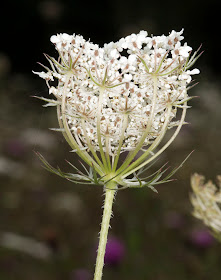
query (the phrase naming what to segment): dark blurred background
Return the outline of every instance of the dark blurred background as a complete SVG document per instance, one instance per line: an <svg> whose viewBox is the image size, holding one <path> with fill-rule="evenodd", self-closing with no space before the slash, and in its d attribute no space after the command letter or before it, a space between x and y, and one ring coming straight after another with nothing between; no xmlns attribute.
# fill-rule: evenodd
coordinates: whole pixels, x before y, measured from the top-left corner
<svg viewBox="0 0 221 280"><path fill-rule="evenodd" d="M115 41L122 37L141 30L147 30L149 34L160 35L184 28L185 41L196 50L202 43L202 48L205 52L196 65L202 72L196 79L200 83L189 93L200 97L190 102L191 108L188 112L187 121L191 123L183 128L176 140L150 171L154 171L169 160L169 165L175 168L195 148L195 152L175 176L177 181L157 187L159 193L155 194L150 189L134 190L126 190L118 193L114 207L114 217L111 222L110 237L107 250L104 279L151 280L211 280L220 278L221 245L213 239L203 224L191 217L192 209L189 200L191 174L198 172L215 181L216 175L221 174L220 128L221 106L220 64L220 1L151 1L113 1L29 0L11 1L2 3L0 21L1 25L0 54L0 217L0 280L88 280L93 278L95 255L102 212L101 207L103 202L102 189L97 187L75 185L45 171L33 151L38 151L45 156L50 163L70 172L65 160L78 162L60 134L47 129L51 127L57 127L56 114L53 109L41 108L42 102L31 96L48 96L48 91L44 81L33 75L32 70L41 71L41 67L35 62L45 63L44 53L56 56L56 52L49 39L51 35L62 32L81 34L87 39L102 45L106 42Z"/></svg>

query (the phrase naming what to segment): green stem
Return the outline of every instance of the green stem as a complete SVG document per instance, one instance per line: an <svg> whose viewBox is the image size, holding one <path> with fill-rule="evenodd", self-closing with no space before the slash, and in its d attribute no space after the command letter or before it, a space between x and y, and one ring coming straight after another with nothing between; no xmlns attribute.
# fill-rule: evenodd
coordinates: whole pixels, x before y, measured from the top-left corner
<svg viewBox="0 0 221 280"><path fill-rule="evenodd" d="M157 81L157 76L153 75L153 95L152 106L150 116L148 121L147 126L139 142L134 150L130 153L129 154L125 161L117 171L117 173L121 173L122 171L122 170L126 169L131 162L140 150L147 136L151 129L153 122L155 112L155 108L157 99L157 85L158 79Z"/></svg>
<svg viewBox="0 0 221 280"><path fill-rule="evenodd" d="M121 132L122 130L122 132L119 142L116 158L115 157L114 162L113 171L116 171L117 165L119 160L121 149L124 139L125 132L128 125L128 114L124 114L122 128Z"/></svg>
<svg viewBox="0 0 221 280"><path fill-rule="evenodd" d="M107 237L110 224L110 220L112 212L112 208L114 197L115 194L117 189L117 185L116 182L110 181L106 184L105 189L106 193L105 194L105 198L103 214L102 222L101 227L99 244L97 254L96 264L94 276L94 280L101 280L102 278L102 274L104 263L104 259L107 241Z"/></svg>
<svg viewBox="0 0 221 280"><path fill-rule="evenodd" d="M127 177L128 176L127 174L141 163L148 157L150 153L154 151L154 150L160 143L165 135L167 131L168 126L171 112L172 108L172 105L169 105L167 111L165 121L161 131L159 134L159 135L145 152L135 161L131 164L130 165L126 170L126 171L121 174L122 176L125 172Z"/></svg>
<svg viewBox="0 0 221 280"><path fill-rule="evenodd" d="M87 133L85 123L85 121L82 117L81 122L85 138L88 146L90 150L97 162L100 167L102 167L103 170L103 165L96 153L96 151L94 149L92 144L91 143Z"/></svg>
<svg viewBox="0 0 221 280"><path fill-rule="evenodd" d="M101 87L100 92L98 105L97 114L97 135L99 147L101 156L105 169L108 170L107 162L105 156L103 149L102 141L101 136L101 120L102 106L104 90L106 89L102 88Z"/></svg>
<svg viewBox="0 0 221 280"><path fill-rule="evenodd" d="M187 107L186 109L184 106L183 111L181 117L180 122L177 128L172 136L166 144L156 153L151 157L138 166L132 170L128 172L126 171L127 173L123 175L123 179L124 178L135 172L146 165L160 155L174 140L178 134L183 124L185 119ZM185 102L184 105L185 107L187 104L187 102Z"/></svg>
<svg viewBox="0 0 221 280"><path fill-rule="evenodd" d="M110 139L108 135L106 135L105 138L106 152L106 158L108 166L109 171L111 171L111 167L110 154L109 143L110 145Z"/></svg>
<svg viewBox="0 0 221 280"><path fill-rule="evenodd" d="M76 142L69 128L66 117L66 102L65 104L66 98L66 93L68 85L69 82L73 74L69 73L66 78L66 80L63 88L63 92L61 106L61 110L62 122L66 135L69 140L68 143L71 143L77 151L78 155L90 166L93 166L100 175L103 175L103 170L102 172L101 168L87 152L81 150L79 146Z"/></svg>
<svg viewBox="0 0 221 280"><path fill-rule="evenodd" d="M72 144L68 137L66 133L63 125L61 119L61 107L59 104L57 107L57 117L59 125L62 131L62 133L65 139L72 149L75 149L75 146L73 145Z"/></svg>

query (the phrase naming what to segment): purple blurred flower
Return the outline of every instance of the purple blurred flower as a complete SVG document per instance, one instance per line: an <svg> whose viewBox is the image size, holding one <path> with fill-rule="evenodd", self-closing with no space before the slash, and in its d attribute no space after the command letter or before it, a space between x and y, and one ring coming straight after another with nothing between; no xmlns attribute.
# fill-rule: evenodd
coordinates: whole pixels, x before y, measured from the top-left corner
<svg viewBox="0 0 221 280"><path fill-rule="evenodd" d="M118 239L114 237L110 237L107 242L106 251L104 260L105 264L112 265L118 265L123 259L125 255L125 247L123 243Z"/></svg>
<svg viewBox="0 0 221 280"><path fill-rule="evenodd" d="M90 280L91 278L91 274L85 269L76 269L78 270L74 270L71 274L70 280Z"/></svg>
<svg viewBox="0 0 221 280"><path fill-rule="evenodd" d="M207 248L214 244L214 238L210 233L208 230L204 229L200 230L195 230L191 232L190 237L190 242L197 247L202 248Z"/></svg>

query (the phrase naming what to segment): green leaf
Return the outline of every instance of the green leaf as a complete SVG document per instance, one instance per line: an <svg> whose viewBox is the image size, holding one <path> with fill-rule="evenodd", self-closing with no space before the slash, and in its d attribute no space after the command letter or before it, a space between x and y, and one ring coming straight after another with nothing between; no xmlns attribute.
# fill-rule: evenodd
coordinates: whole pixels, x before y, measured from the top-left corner
<svg viewBox="0 0 221 280"><path fill-rule="evenodd" d="M39 62L37 62L39 65L43 67L43 68L49 72L51 72L51 69L50 69L44 65Z"/></svg>
<svg viewBox="0 0 221 280"><path fill-rule="evenodd" d="M174 105L180 105L184 103L189 101L194 98L197 98L199 96L190 96L192 97L188 97L178 102L175 102Z"/></svg>
<svg viewBox="0 0 221 280"><path fill-rule="evenodd" d="M168 163L167 161L163 166L156 171L150 175L146 177L142 178L142 180L146 180L146 179L150 178L161 171Z"/></svg>
<svg viewBox="0 0 221 280"><path fill-rule="evenodd" d="M148 67L147 66L146 61L145 63L144 59L139 56L138 57L143 64L146 69L148 73L150 72Z"/></svg>
<svg viewBox="0 0 221 280"><path fill-rule="evenodd" d="M159 159L158 157L156 160L155 160L150 164L145 167L141 168L137 173L137 175L141 175L142 174L147 170L153 166Z"/></svg>
<svg viewBox="0 0 221 280"><path fill-rule="evenodd" d="M65 160L69 165L77 171L77 172L83 176L85 174L83 172L71 163L69 161Z"/></svg>
<svg viewBox="0 0 221 280"><path fill-rule="evenodd" d="M56 106L61 104L61 102L57 100L53 99L50 99L42 97L36 96L31 96L33 97L44 101L55 105L50 105L52 106Z"/></svg>
<svg viewBox="0 0 221 280"><path fill-rule="evenodd" d="M61 71L63 70L67 70L67 67L62 66L60 63L58 63L56 59L46 54L44 54L46 58L49 62L54 72L57 72L54 67L54 65L57 69L57 70Z"/></svg>
<svg viewBox="0 0 221 280"><path fill-rule="evenodd" d="M50 171L50 172L55 174L66 179L74 181L80 183L84 183L81 181L85 181L89 182L91 181L90 178L85 175L81 172L81 174L75 174L62 172L60 168L58 166L57 169L50 165L40 153L36 152L35 152L36 154L39 158L43 164L43 166L46 170Z"/></svg>
<svg viewBox="0 0 221 280"><path fill-rule="evenodd" d="M178 167L173 169L164 179L165 180L166 180L173 176L184 164L192 154L194 151L194 150L187 155L187 156L181 163Z"/></svg>
<svg viewBox="0 0 221 280"><path fill-rule="evenodd" d="M62 128L49 128L49 130L50 130L58 132L64 132L66 131Z"/></svg>
<svg viewBox="0 0 221 280"><path fill-rule="evenodd" d="M146 186L156 193L157 193L159 192L155 189L157 188L155 188L151 185Z"/></svg>
<svg viewBox="0 0 221 280"><path fill-rule="evenodd" d="M80 161L79 162L82 166L88 175L89 175L89 173L87 169L84 164Z"/></svg>
<svg viewBox="0 0 221 280"><path fill-rule="evenodd" d="M94 167L93 168L93 164L92 162L92 167L93 177L95 184L99 184L97 177L97 173Z"/></svg>

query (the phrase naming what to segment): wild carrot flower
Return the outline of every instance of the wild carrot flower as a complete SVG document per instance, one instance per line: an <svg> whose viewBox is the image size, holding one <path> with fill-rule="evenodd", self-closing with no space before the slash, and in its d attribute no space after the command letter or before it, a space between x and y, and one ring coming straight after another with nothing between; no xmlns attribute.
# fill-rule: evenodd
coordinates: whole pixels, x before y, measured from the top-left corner
<svg viewBox="0 0 221 280"><path fill-rule="evenodd" d="M213 232L215 237L221 241L221 210L220 206L221 200L221 176L218 176L218 187L215 186L212 181L205 182L205 177L197 174L194 174L191 178L191 184L193 191L191 195L191 202L194 208L193 211L193 215L197 218L203 221Z"/></svg>
<svg viewBox="0 0 221 280"><path fill-rule="evenodd" d="M148 37L146 31L131 35L121 39L117 42L112 42L101 47L86 40L81 36L77 35L59 34L52 36L51 40L59 54L58 59L45 55L50 64L50 68L43 66L47 72L34 72L46 81L49 88L49 94L53 95L55 99L40 98L48 102L47 106L56 106L60 129L71 148L90 166L86 173L74 174L64 173L51 167L40 154L41 159L49 170L70 180L96 184L105 185L106 196L102 226L100 246L98 252L98 260L103 259L106 242L106 238L115 190L124 188L147 186L155 190L154 185L168 181L169 177L174 174L175 170L163 179L159 180L164 172L161 168L148 178L139 178L143 171L145 166L161 154L174 140L184 123L187 107L187 101L191 99L187 93L193 75L199 73L198 69L189 70L195 62L199 56L196 51L190 58L192 48L185 44L181 44L183 29L179 32L172 31L168 36L154 36ZM158 147L167 131L171 127L176 127L174 134L160 149ZM127 156L123 163L119 162L120 156L123 152L128 152ZM101 279L100 267L95 273L95 279ZM179 107L182 111L180 119L176 118ZM137 158L139 151L144 152ZM97 266L103 266L102 260ZM57 85L54 84L53 80L57 80ZM131 173L135 176L128 178Z"/></svg>

